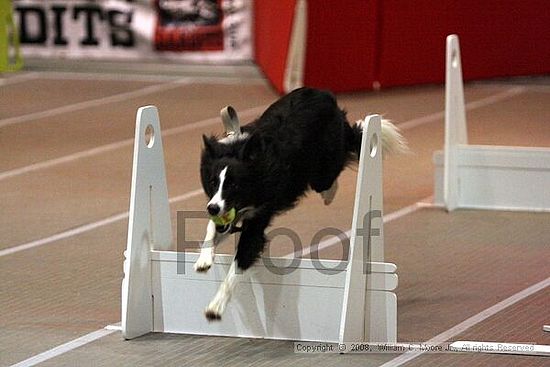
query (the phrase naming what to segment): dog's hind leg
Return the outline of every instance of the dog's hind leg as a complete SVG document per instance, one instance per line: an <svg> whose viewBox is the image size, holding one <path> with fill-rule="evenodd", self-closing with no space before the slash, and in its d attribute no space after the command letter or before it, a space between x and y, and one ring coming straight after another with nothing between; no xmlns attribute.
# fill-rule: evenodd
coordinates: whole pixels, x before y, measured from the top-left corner
<svg viewBox="0 0 550 367"><path fill-rule="evenodd" d="M194 266L195 271L200 272L204 272L208 271L212 264L214 259L215 253L215 247L227 236L227 232L222 234L217 232L216 228L216 224L210 220L207 227L207 231L204 240L202 244L200 253L199 257L195 263Z"/></svg>
<svg viewBox="0 0 550 367"><path fill-rule="evenodd" d="M324 201L325 206L326 205L330 205L334 199L338 188L338 184L337 179L336 179L328 190L322 191L320 194Z"/></svg>

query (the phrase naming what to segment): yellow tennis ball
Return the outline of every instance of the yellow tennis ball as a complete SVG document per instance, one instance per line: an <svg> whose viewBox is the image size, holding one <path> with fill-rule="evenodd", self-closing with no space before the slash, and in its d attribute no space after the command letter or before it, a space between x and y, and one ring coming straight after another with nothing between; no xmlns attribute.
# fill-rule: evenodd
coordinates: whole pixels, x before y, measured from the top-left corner
<svg viewBox="0 0 550 367"><path fill-rule="evenodd" d="M236 214L236 210L235 208L231 208L231 209L221 216L210 216L210 218L215 224L219 226L223 226L227 225L231 223L235 220Z"/></svg>

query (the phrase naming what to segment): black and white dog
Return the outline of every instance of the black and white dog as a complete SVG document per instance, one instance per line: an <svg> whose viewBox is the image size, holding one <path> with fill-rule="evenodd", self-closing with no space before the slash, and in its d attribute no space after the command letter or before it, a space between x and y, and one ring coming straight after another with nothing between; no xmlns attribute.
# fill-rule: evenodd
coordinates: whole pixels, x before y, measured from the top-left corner
<svg viewBox="0 0 550 367"><path fill-rule="evenodd" d="M216 225L212 220L208 224L207 231L200 255L195 265L195 271L206 272L213 263L216 245L229 234L237 231L241 232L234 260L224 281L204 312L208 320L220 319L241 274L259 258L266 242L264 232L276 215L293 208L310 188L321 195L326 205L331 203L336 193L338 176L349 163L357 161L361 147L362 131L362 121L352 126L348 123L345 112L339 108L333 95L329 92L301 87L275 102L255 121L243 127L241 133L219 139L203 136L204 144L200 169L203 188L210 199L206 207L210 215L222 215L235 207L237 219L229 225ZM385 152L405 150L405 142L395 126L388 121L382 120L382 147ZM238 229L234 223L242 223Z"/></svg>

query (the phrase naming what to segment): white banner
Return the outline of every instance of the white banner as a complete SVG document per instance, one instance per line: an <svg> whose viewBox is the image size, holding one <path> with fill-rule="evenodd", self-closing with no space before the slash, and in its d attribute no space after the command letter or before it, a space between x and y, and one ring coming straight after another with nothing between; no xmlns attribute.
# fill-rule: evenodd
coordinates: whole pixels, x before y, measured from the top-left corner
<svg viewBox="0 0 550 367"><path fill-rule="evenodd" d="M20 32L20 41L24 56L52 57L56 58L133 59L155 60L166 59L201 62L225 62L250 60L252 56L251 20L252 16L252 0L97 0L93 1L77 0L13 0L14 16Z"/></svg>

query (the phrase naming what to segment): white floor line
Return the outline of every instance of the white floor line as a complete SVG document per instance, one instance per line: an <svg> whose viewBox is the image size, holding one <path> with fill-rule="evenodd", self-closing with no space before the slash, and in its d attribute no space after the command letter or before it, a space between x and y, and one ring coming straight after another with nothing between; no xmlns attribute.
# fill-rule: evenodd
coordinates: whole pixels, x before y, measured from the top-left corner
<svg viewBox="0 0 550 367"><path fill-rule="evenodd" d="M11 85L39 78L39 73L35 72L26 72L28 73L24 73L13 76L9 78L4 78L0 79L0 87Z"/></svg>
<svg viewBox="0 0 550 367"><path fill-rule="evenodd" d="M125 147L130 146L134 143L134 137L126 139L87 150L67 155L57 158L36 163L0 173L0 181L6 179L14 177L23 174L28 173L42 169L50 168L58 165L71 162L80 159L104 153ZM165 137L183 133L195 129L205 128L212 125L221 124L220 117L214 117L181 126L170 128L162 131L162 136ZM266 106L259 106L248 109L239 112L239 116L243 118L248 118L263 112Z"/></svg>
<svg viewBox="0 0 550 367"><path fill-rule="evenodd" d="M415 212L420 209L425 208L429 208L433 206L432 202L433 200L433 195L425 198L411 205L407 206L388 214L384 215L383 220L384 223L388 223L392 221L403 217L407 215Z"/></svg>
<svg viewBox="0 0 550 367"><path fill-rule="evenodd" d="M106 225L120 221L128 217L128 212L121 213L102 219L102 220L79 226L50 236L25 243L4 249L0 251L0 257L9 255L33 248L38 247L57 241L81 234Z"/></svg>
<svg viewBox="0 0 550 367"><path fill-rule="evenodd" d="M103 328L107 330L122 331L121 321L117 323L108 325Z"/></svg>
<svg viewBox="0 0 550 367"><path fill-rule="evenodd" d="M491 105L513 97L528 91L526 87L514 87L505 91L491 95L487 97L474 101L465 104L465 110L471 110ZM397 125L402 130L406 130L412 128L431 122L439 120L444 118L444 111L434 113L407 121Z"/></svg>
<svg viewBox="0 0 550 367"><path fill-rule="evenodd" d="M481 81L479 84L469 84L469 86L475 86L495 88L510 87L521 87L526 89L531 92L541 92L546 93L550 92L550 84L534 84L536 83L530 84L528 83L524 84L520 83L506 83L508 82L500 83L493 83Z"/></svg>
<svg viewBox="0 0 550 367"><path fill-rule="evenodd" d="M146 82L168 82L183 78L181 75L142 75L119 73L121 74L113 73L79 72L61 72L52 71L48 72L41 72L38 77L40 79L63 80L88 80L111 81ZM265 79L259 76L245 76L241 77L237 76L199 76L187 75L184 77L190 81L188 82L209 84L213 83L226 84L251 84L266 83Z"/></svg>
<svg viewBox="0 0 550 367"><path fill-rule="evenodd" d="M460 334L490 317L502 311L508 307L550 286L550 277L529 287L484 310L449 329L441 333L427 341L426 344L441 344ZM398 367L424 354L426 352L407 352L383 364L378 367Z"/></svg>
<svg viewBox="0 0 550 367"><path fill-rule="evenodd" d="M127 211L94 222L83 225L43 238L0 250L0 257L9 255L37 247L43 246L51 243L57 241L78 235L128 218L129 214ZM197 189L169 199L170 204L175 202L184 201L203 194L203 189Z"/></svg>
<svg viewBox="0 0 550 367"><path fill-rule="evenodd" d="M120 73L107 73L85 72L74 72L52 71L48 71L44 72L39 72L39 79L60 80L74 80L79 81L83 80L100 81L118 81L141 82L170 82L183 77L181 76L174 76L144 75L140 75Z"/></svg>
<svg viewBox="0 0 550 367"><path fill-rule="evenodd" d="M203 84L211 84L234 85L259 85L263 84L265 85L269 85L265 79L261 78L240 78L242 79L236 78L220 77L210 76L190 76L188 80L192 83Z"/></svg>
<svg viewBox="0 0 550 367"><path fill-rule="evenodd" d="M383 216L383 223L385 224L405 216L409 214L413 213L422 208L426 208L431 206L430 202L434 196L430 196L418 202ZM318 252L322 250L333 246L342 243L342 239L338 237L332 237L319 243L315 248L310 246L302 250L298 250L292 253L286 255L283 257L289 258L306 257L311 254L314 249ZM346 239L349 239L351 234L351 228L344 233Z"/></svg>
<svg viewBox="0 0 550 367"><path fill-rule="evenodd" d="M36 112L4 119L0 120L0 128L15 124L29 122L44 118L76 111L107 104L126 101L129 99L138 97L150 94L177 88L184 84L189 84L189 78L182 78L171 82L154 85L138 89L133 91L121 93L109 96L76 103L55 108L48 110Z"/></svg>
<svg viewBox="0 0 550 367"><path fill-rule="evenodd" d="M44 352L20 362L12 365L9 367L31 367L68 352L90 343L103 337L112 334L116 330L100 329L90 333Z"/></svg>
<svg viewBox="0 0 550 367"><path fill-rule="evenodd" d="M9 178L39 170L74 161L79 159L114 150L133 144L133 138L120 141L53 159L32 164L0 173L0 181ZM516 87L501 93L496 94L483 99L466 104L466 109L468 110L485 106L495 103L514 96L525 91L522 87ZM400 130L405 130L443 118L445 112L438 112L432 114L413 119L399 124ZM163 136L181 133L190 129L208 126L220 121L213 118L185 126L168 129L163 131ZM239 115L246 118L248 114L259 114L266 108L262 106L239 112Z"/></svg>

